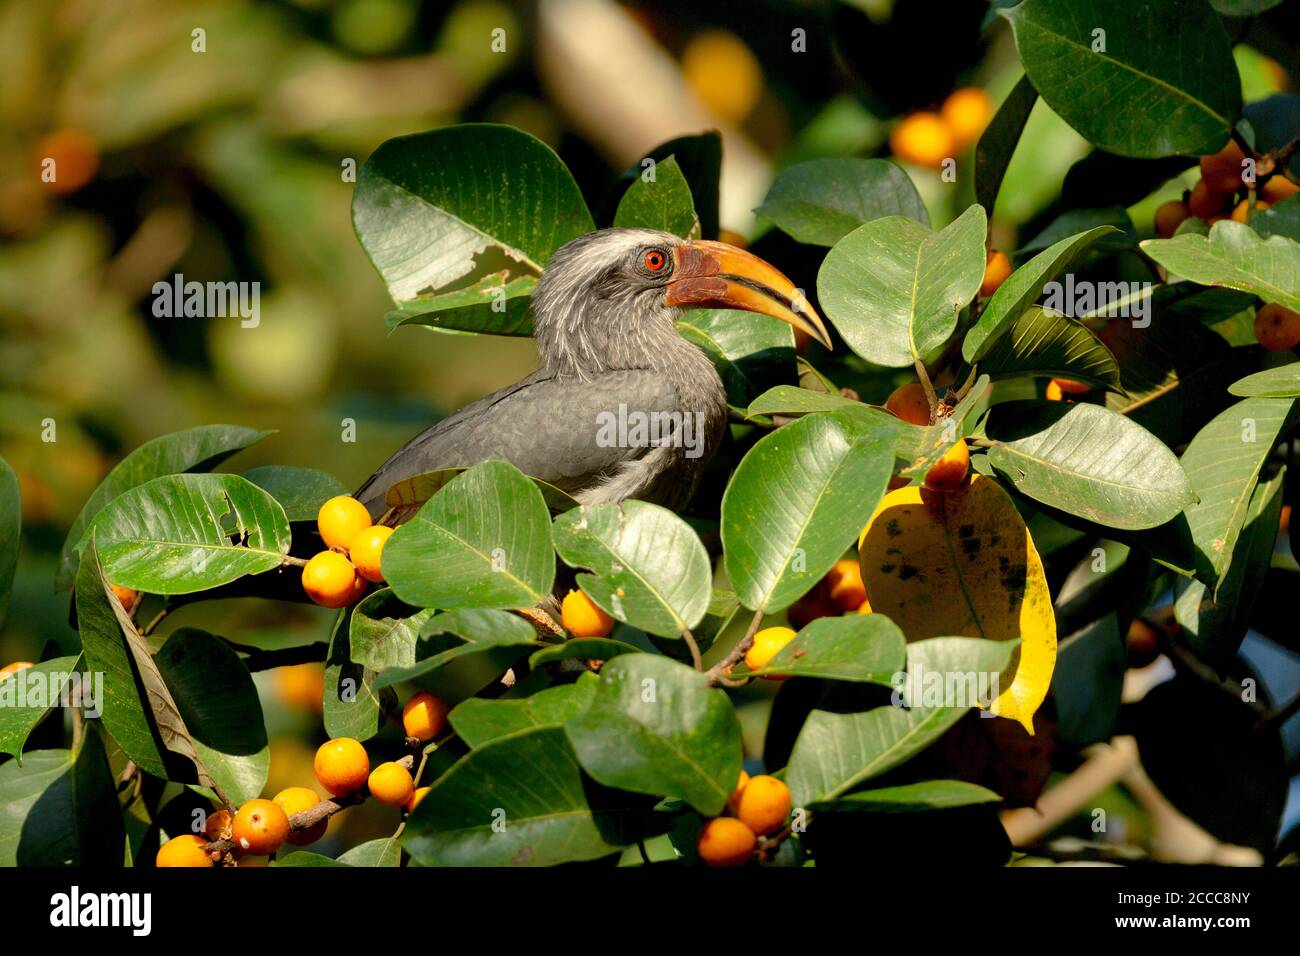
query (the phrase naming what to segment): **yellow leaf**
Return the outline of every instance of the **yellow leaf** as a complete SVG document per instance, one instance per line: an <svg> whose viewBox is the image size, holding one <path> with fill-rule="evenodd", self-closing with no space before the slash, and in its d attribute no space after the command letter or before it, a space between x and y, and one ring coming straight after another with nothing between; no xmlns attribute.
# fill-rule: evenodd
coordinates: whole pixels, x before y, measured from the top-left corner
<svg viewBox="0 0 1300 956"><path fill-rule="evenodd" d="M1012 684L996 698L991 708L994 714L1016 720L1033 735L1032 717L1046 696L1056 658L1056 628L1053 608L1041 561L1027 528L1006 492L989 478L975 474L967 488L937 493L915 485L898 489L885 495L859 538L859 555L866 592L872 609L891 618L911 642L939 636L981 637L993 640L1021 639Z"/></svg>

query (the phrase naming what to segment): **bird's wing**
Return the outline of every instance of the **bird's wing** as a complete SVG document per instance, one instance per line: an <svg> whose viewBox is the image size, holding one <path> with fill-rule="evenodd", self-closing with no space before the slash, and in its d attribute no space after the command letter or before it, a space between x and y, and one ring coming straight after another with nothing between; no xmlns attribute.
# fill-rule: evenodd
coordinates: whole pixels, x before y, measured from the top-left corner
<svg viewBox="0 0 1300 956"><path fill-rule="evenodd" d="M386 491L398 482L415 475L446 468L468 467L491 458L508 461L528 475L539 478L572 493L608 476L621 464L646 454L646 447L618 447L618 443L597 443L601 412L617 414L622 403L630 410L672 412L680 407L676 388L660 373L647 370L621 370L602 374L593 380L557 379L542 371L467 406L421 433L395 453L355 494L374 515L384 512Z"/></svg>

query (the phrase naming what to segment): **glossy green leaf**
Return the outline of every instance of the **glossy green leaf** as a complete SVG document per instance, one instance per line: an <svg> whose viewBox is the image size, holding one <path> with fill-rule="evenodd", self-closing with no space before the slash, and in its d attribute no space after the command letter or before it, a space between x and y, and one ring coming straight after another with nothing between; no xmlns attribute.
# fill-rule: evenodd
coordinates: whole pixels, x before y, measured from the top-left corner
<svg viewBox="0 0 1300 956"><path fill-rule="evenodd" d="M402 849L399 838L387 837L368 841L357 845L338 856L337 862L349 866L375 868L397 867L400 865Z"/></svg>
<svg viewBox="0 0 1300 956"><path fill-rule="evenodd" d="M84 546L85 534L92 519L117 496L152 479L166 475L210 470L235 453L254 444L271 433L232 425L213 425L186 429L146 442L121 461L98 486L73 522L61 551L56 583L60 590L71 588L76 574L78 558Z"/></svg>
<svg viewBox="0 0 1300 956"><path fill-rule="evenodd" d="M572 567L589 569L595 573L576 576L584 592L614 618L651 634L675 638L698 625L708 608L711 592L711 561L695 531L671 511L644 501L591 505L570 511L555 520L553 532L558 555Z"/></svg>
<svg viewBox="0 0 1300 956"><path fill-rule="evenodd" d="M1005 174L1030 114L1039 96L1028 76L1022 76L1004 100L977 143L975 155L975 191L977 201L991 218Z"/></svg>
<svg viewBox="0 0 1300 956"><path fill-rule="evenodd" d="M89 731L77 753L66 750L40 750L29 753L21 765L14 760L0 766L0 866L65 867L121 867L125 837L113 776L99 735Z"/></svg>
<svg viewBox="0 0 1300 956"><path fill-rule="evenodd" d="M326 664L323 718L326 731L331 737L350 737L363 742L373 737L383 728L385 721L383 710L375 685L376 672L353 659L351 649L351 620L354 609L348 608L340 611L334 622Z"/></svg>
<svg viewBox="0 0 1300 956"><path fill-rule="evenodd" d="M11 675L0 682L0 752L14 755L21 762L22 748L31 732L53 708L63 706L61 698L66 686L70 692L82 686L80 676L74 685L69 686L69 677L83 670L81 656L66 656L42 662ZM94 691L93 683L84 687L87 694Z"/></svg>
<svg viewBox="0 0 1300 956"><path fill-rule="evenodd" d="M670 156L654 164L654 181L647 181L644 174L634 180L621 199L614 220L614 227L636 227L660 230L685 238L699 235L700 227L689 185L674 157Z"/></svg>
<svg viewBox="0 0 1300 956"><path fill-rule="evenodd" d="M1151 528L1169 521L1194 499L1191 488L1173 453L1142 427L1096 404L1024 400L995 405L984 427L991 443L987 460L1021 492L1034 499L1089 520L1121 529Z"/></svg>
<svg viewBox="0 0 1300 956"><path fill-rule="evenodd" d="M814 805L814 809L832 809L837 812L852 811L879 813L901 813L920 812L989 803L1000 803L1003 798L991 790L963 780L931 780L922 782L879 788L847 794L826 805Z"/></svg>
<svg viewBox="0 0 1300 956"><path fill-rule="evenodd" d="M349 494L349 490L334 476L318 469L283 466L260 466L243 472L241 476L264 490L279 502L290 522L316 520L321 506L328 500L336 496Z"/></svg>
<svg viewBox="0 0 1300 956"><path fill-rule="evenodd" d="M600 783L624 790L684 800L704 815L720 813L737 782L742 762L740 724L725 692L711 688L703 674L664 657L645 654L627 654L608 662L600 672L596 694L588 711L566 722L565 731L583 769Z"/></svg>
<svg viewBox="0 0 1300 956"><path fill-rule="evenodd" d="M747 417L780 415L799 415L840 410L846 408L865 408L861 403L836 393L828 393L790 385L777 385L761 394L750 403L746 412Z"/></svg>
<svg viewBox="0 0 1300 956"><path fill-rule="evenodd" d="M742 407L769 386L781 381L788 381L794 376L795 354L793 330L788 324L769 317L737 310L693 309L685 312L677 323L677 330L685 339L703 350L713 362L723 382L729 403Z"/></svg>
<svg viewBox="0 0 1300 956"><path fill-rule="evenodd" d="M618 640L607 638L574 638L560 644L548 646L533 653L529 659L529 666L534 669L546 664L568 659L608 660L621 654L643 652L642 648Z"/></svg>
<svg viewBox="0 0 1300 956"><path fill-rule="evenodd" d="M386 314L385 319L389 327L416 326L508 336L530 336L534 332L530 308L532 295L539 283L535 275L513 276L506 270L484 276L468 285L440 293L423 294L398 303L398 308Z"/></svg>
<svg viewBox="0 0 1300 956"><path fill-rule="evenodd" d="M979 363L979 370L994 379L1026 374L1059 376L1112 390L1120 388L1121 374L1115 358L1095 334L1078 320L1035 306L1031 306L1018 317Z"/></svg>
<svg viewBox="0 0 1300 956"><path fill-rule="evenodd" d="M819 581L852 542L884 492L893 465L895 433L892 427L872 431L839 413L811 415L766 435L756 443L737 467L722 499L721 533L727 573L741 603L752 610L774 612L789 605Z"/></svg>
<svg viewBox="0 0 1300 956"><path fill-rule="evenodd" d="M620 845L607 839L600 822L589 804L582 772L562 728L540 727L497 738L472 751L437 780L409 818L401 842L416 861L429 866L544 866L567 862L598 859L616 852Z"/></svg>
<svg viewBox="0 0 1300 956"><path fill-rule="evenodd" d="M1095 146L1123 156L1160 157L1181 153L1206 154L1221 149L1241 110L1240 86L1228 39L1217 16L1205 4L1158 0L1136 4L1120 0L1028 0L999 12L1011 22L1024 70L1049 106Z"/></svg>
<svg viewBox="0 0 1300 956"><path fill-rule="evenodd" d="M1281 398L1293 398L1300 397L1300 361L1254 373L1238 381L1228 388L1231 394L1242 397Z"/></svg>
<svg viewBox="0 0 1300 956"><path fill-rule="evenodd" d="M468 698L454 707L447 717L457 734L470 748L476 748L492 740L524 730L539 727L558 727L587 710L595 696L598 677L587 671L576 682L545 689L527 698L491 700L482 698Z"/></svg>
<svg viewBox="0 0 1300 956"><path fill-rule="evenodd" d="M384 574L396 597L414 606L443 608L484 607L513 608L536 605L549 594L556 573L549 512L540 490L515 467L502 461L488 461L470 468L443 487L418 513L391 536L384 548Z"/></svg>
<svg viewBox="0 0 1300 956"><path fill-rule="evenodd" d="M415 663L416 644L422 627L436 612L432 609L417 608L400 601L389 588L383 588L369 595L354 607L351 615L350 632L350 659L366 668L378 672L390 667L409 667Z"/></svg>
<svg viewBox="0 0 1300 956"><path fill-rule="evenodd" d="M752 671L742 664L732 671L731 677L775 675L800 676L873 683L892 686L894 675L906 668L906 641L901 630L886 616L878 614L840 616L815 619L805 627L762 668Z"/></svg>
<svg viewBox="0 0 1300 956"><path fill-rule="evenodd" d="M450 611L433 616L423 625L416 653L416 662L408 667L389 668L376 681L375 686L382 689L432 672L466 655L499 651L513 652L520 656L539 645L533 627L522 617L499 610L468 608Z"/></svg>
<svg viewBox="0 0 1300 956"><path fill-rule="evenodd" d="M958 312L973 299L981 283L986 263L985 240L987 221L983 208L974 204L949 226L935 233L911 219L893 216L866 223L839 241L827 255L819 271L817 287L822 310L854 352L872 363L893 367L909 366L944 343L955 330Z"/></svg>
<svg viewBox="0 0 1300 956"><path fill-rule="evenodd" d="M1300 241L1300 196L1294 195L1277 203L1265 210L1256 209L1249 219L1250 228L1263 237L1281 236L1296 241Z"/></svg>
<svg viewBox="0 0 1300 956"><path fill-rule="evenodd" d="M1046 286L1057 279L1081 253L1104 236L1117 232L1112 226L1100 226L1082 233L1060 240L1017 269L1006 279L989 300L975 325L967 332L962 349L963 358L970 364L982 360L1013 324L1043 293Z"/></svg>
<svg viewBox="0 0 1300 956"><path fill-rule="evenodd" d="M97 516L91 527L105 572L113 583L147 593L182 594L211 589L246 575L268 571L282 564L293 540L285 512L274 498L241 476L223 474L185 474L159 477L121 494Z"/></svg>
<svg viewBox="0 0 1300 956"><path fill-rule="evenodd" d="M929 226L929 217L924 204L910 178L901 168L888 160L851 158L824 158L798 163L779 172L762 203L755 211L800 242L830 247L862 224L888 216L903 216Z"/></svg>
<svg viewBox="0 0 1300 956"><path fill-rule="evenodd" d="M1225 219L1213 225L1208 236L1181 234L1167 240L1153 239L1141 242L1142 249L1172 274L1203 285L1221 286L1254 294L1268 302L1276 303L1294 311L1300 310L1300 242L1277 234L1264 240L1249 226Z"/></svg>

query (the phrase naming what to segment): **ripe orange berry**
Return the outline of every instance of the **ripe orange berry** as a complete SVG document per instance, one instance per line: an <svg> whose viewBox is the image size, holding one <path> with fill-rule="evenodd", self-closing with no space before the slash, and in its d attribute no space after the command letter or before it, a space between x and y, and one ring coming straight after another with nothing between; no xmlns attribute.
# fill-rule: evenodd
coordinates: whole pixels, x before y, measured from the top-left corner
<svg viewBox="0 0 1300 956"><path fill-rule="evenodd" d="M348 549L356 535L373 525L368 511L358 500L344 494L330 499L321 506L317 518L318 530L327 547L337 549Z"/></svg>
<svg viewBox="0 0 1300 956"><path fill-rule="evenodd" d="M952 133L959 149L964 148L977 140L987 125L993 111L991 98L983 89L967 87L958 89L948 96L941 107L940 114Z"/></svg>
<svg viewBox="0 0 1300 956"><path fill-rule="evenodd" d="M1156 211L1154 219L1155 231L1160 238L1169 238L1173 236L1179 225L1191 215L1191 211L1186 203L1180 200L1172 200L1162 204Z"/></svg>
<svg viewBox="0 0 1300 956"><path fill-rule="evenodd" d="M1300 342L1300 313L1287 309L1277 304L1272 303L1261 306L1257 311L1254 323L1255 338L1263 347L1271 351L1281 351L1293 348Z"/></svg>
<svg viewBox="0 0 1300 956"><path fill-rule="evenodd" d="M1009 258L1001 250L991 249L988 254L984 276L981 285L979 294L984 297L992 296L1013 271Z"/></svg>
<svg viewBox="0 0 1300 956"><path fill-rule="evenodd" d="M447 724L447 715L450 709L449 704L442 698L427 692L419 692L411 697L403 707L402 721L407 736L426 742L434 739L443 733Z"/></svg>
<svg viewBox="0 0 1300 956"><path fill-rule="evenodd" d="M944 160L953 157L958 148L952 131L940 116L932 112L917 112L901 120L892 130L890 136L890 146L894 155L905 161L931 168L938 168Z"/></svg>
<svg viewBox="0 0 1300 956"><path fill-rule="evenodd" d="M1085 394L1091 390L1091 386L1085 383L1065 378L1053 378L1052 382L1056 383L1061 392L1067 394Z"/></svg>
<svg viewBox="0 0 1300 956"><path fill-rule="evenodd" d="M431 787L426 786L414 789L406 804L406 809L408 813L413 812L418 805L431 789Z"/></svg>
<svg viewBox="0 0 1300 956"><path fill-rule="evenodd" d="M1230 140L1226 146L1217 153L1201 157L1199 162L1202 179L1216 192L1231 195L1243 186L1242 176L1244 155L1236 142Z"/></svg>
<svg viewBox="0 0 1300 956"><path fill-rule="evenodd" d="M277 803L261 798L248 801L236 812L232 827L232 833L236 846L243 851L251 854L268 856L274 854L289 836L289 822L285 812Z"/></svg>
<svg viewBox="0 0 1300 956"><path fill-rule="evenodd" d="M367 580L376 583L382 582L381 557L384 546L395 529L385 526L373 526L359 532L353 539L350 547L349 554L358 574Z"/></svg>
<svg viewBox="0 0 1300 956"><path fill-rule="evenodd" d="M1151 624L1141 618L1135 618L1130 624L1126 638L1128 667L1137 669L1147 667L1159 657L1161 647L1159 634Z"/></svg>
<svg viewBox="0 0 1300 956"><path fill-rule="evenodd" d="M868 599L865 598L856 610L856 613L864 615L873 613L871 606Z"/></svg>
<svg viewBox="0 0 1300 956"><path fill-rule="evenodd" d="M57 194L67 195L80 189L92 179L99 166L100 158L95 140L86 132L75 129L67 129L54 132L40 141L36 148L36 159L42 174L46 173L45 160L53 160L53 179L48 181L43 174L40 181L44 187Z"/></svg>
<svg viewBox="0 0 1300 956"><path fill-rule="evenodd" d="M769 775L757 775L750 780L739 797L736 813L739 820L757 835L768 835L780 829L789 817L792 805L791 791L781 780Z"/></svg>
<svg viewBox="0 0 1300 956"><path fill-rule="evenodd" d="M968 447L964 439L959 439L940 459L937 463L930 468L925 477L925 486L933 491L948 491L957 489L965 482L969 469L970 458Z"/></svg>
<svg viewBox="0 0 1300 956"><path fill-rule="evenodd" d="M1245 224L1250 213L1248 200L1241 200L1233 210L1230 217L1233 221ZM1269 208L1269 203L1262 200L1257 200L1255 207L1256 211L1263 211Z"/></svg>
<svg viewBox="0 0 1300 956"><path fill-rule="evenodd" d="M155 865L160 868L193 867L212 867L214 864L206 848L207 840L195 834L185 834L171 839L160 848L156 856Z"/></svg>
<svg viewBox="0 0 1300 956"><path fill-rule="evenodd" d="M322 744L315 755L314 766L318 781L331 795L340 796L354 792L365 783L370 770L369 759L364 747L353 738L334 738Z"/></svg>
<svg viewBox="0 0 1300 956"><path fill-rule="evenodd" d="M856 559L840 559L827 575L830 598L841 611L852 611L857 609L866 598L866 592L862 579L860 565Z"/></svg>
<svg viewBox="0 0 1300 956"><path fill-rule="evenodd" d="M796 632L788 627L777 626L760 630L754 636L751 646L744 655L745 664L751 671L763 669L774 656L796 636ZM782 675L770 675L764 679L779 680L787 679Z"/></svg>
<svg viewBox="0 0 1300 956"><path fill-rule="evenodd" d="M1276 203L1300 192L1300 186L1290 181L1280 174L1275 174L1264 183L1259 192L1259 196L1264 200L1270 203Z"/></svg>
<svg viewBox="0 0 1300 956"><path fill-rule="evenodd" d="M1187 203L1190 213L1195 216L1207 220L1227 209L1232 195L1231 191L1226 192L1216 189L1207 180L1203 179L1196 183L1190 193Z"/></svg>
<svg viewBox="0 0 1300 956"><path fill-rule="evenodd" d="M17 661L11 663L0 669L0 680L3 680L20 671L34 666L33 662L23 661Z"/></svg>
<svg viewBox="0 0 1300 956"><path fill-rule="evenodd" d="M279 806L289 818L312 808L322 801L314 790L304 787L289 787L274 795L272 802ZM295 830L291 829L286 841L295 846L305 846L315 842L325 835L328 825L328 817L304 829Z"/></svg>
<svg viewBox="0 0 1300 956"><path fill-rule="evenodd" d="M1054 379L1047 384L1045 396L1048 400L1055 401L1061 401L1064 397L1064 391L1057 381Z"/></svg>
<svg viewBox="0 0 1300 956"><path fill-rule="evenodd" d="M303 663L298 665L276 668L274 677L275 689L280 699L291 708L318 713L322 712L325 682L324 666L318 663Z"/></svg>
<svg viewBox="0 0 1300 956"><path fill-rule="evenodd" d="M740 820L729 817L718 817L708 821L701 830L697 842L697 852L701 860L709 866L720 867L736 867L744 865L752 856L757 842L756 835Z"/></svg>
<svg viewBox="0 0 1300 956"><path fill-rule="evenodd" d="M137 591L114 584L111 586L114 593L126 612L130 613L138 600L139 596Z"/></svg>
<svg viewBox="0 0 1300 956"><path fill-rule="evenodd" d="M892 392L885 402L885 409L904 421L915 425L926 426L930 424L930 405L924 388L918 383L911 383L899 387Z"/></svg>
<svg viewBox="0 0 1300 956"><path fill-rule="evenodd" d="M602 609L583 592L579 590L570 590L563 600L561 608L563 626L576 637L603 637L609 635L615 620Z"/></svg>
<svg viewBox="0 0 1300 956"><path fill-rule="evenodd" d="M203 831L208 840L213 841L230 837L233 820L228 810L220 809L207 814Z"/></svg>
<svg viewBox="0 0 1300 956"><path fill-rule="evenodd" d="M741 794L751 778L749 774L743 769L740 772L737 783L728 799L728 805L734 812Z"/></svg>
<svg viewBox="0 0 1300 956"><path fill-rule="evenodd" d="M369 775L368 785L371 796L376 800L387 805L401 807L406 805L414 794L414 783L410 773L404 766L395 762L386 762L375 768Z"/></svg>
<svg viewBox="0 0 1300 956"><path fill-rule="evenodd" d="M304 568L302 574L302 587L313 602L326 608L341 608L354 603L364 591L366 586L364 579L360 578L350 561L342 554L332 551L323 551L312 557Z"/></svg>

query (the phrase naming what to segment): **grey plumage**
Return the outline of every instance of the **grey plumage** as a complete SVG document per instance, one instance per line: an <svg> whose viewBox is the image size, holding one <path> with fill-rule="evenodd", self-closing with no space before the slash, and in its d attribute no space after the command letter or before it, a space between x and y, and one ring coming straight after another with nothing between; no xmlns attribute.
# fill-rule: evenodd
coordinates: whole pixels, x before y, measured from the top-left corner
<svg viewBox="0 0 1300 956"><path fill-rule="evenodd" d="M640 498L677 508L686 502L723 435L726 419L725 391L709 358L679 335L674 325L682 310L665 305L665 285L671 274L656 275L642 265L646 249L670 251L685 241L668 233L641 229L611 229L583 235L557 250L543 273L533 298L534 334L542 366L532 375L465 407L421 433L399 450L355 494L376 517L384 511L387 489L407 477L444 468L466 467L492 458L509 461L525 473L557 485L584 503ZM678 413L700 423L700 454L688 454L680 443L609 443L608 416L633 416Z"/></svg>

